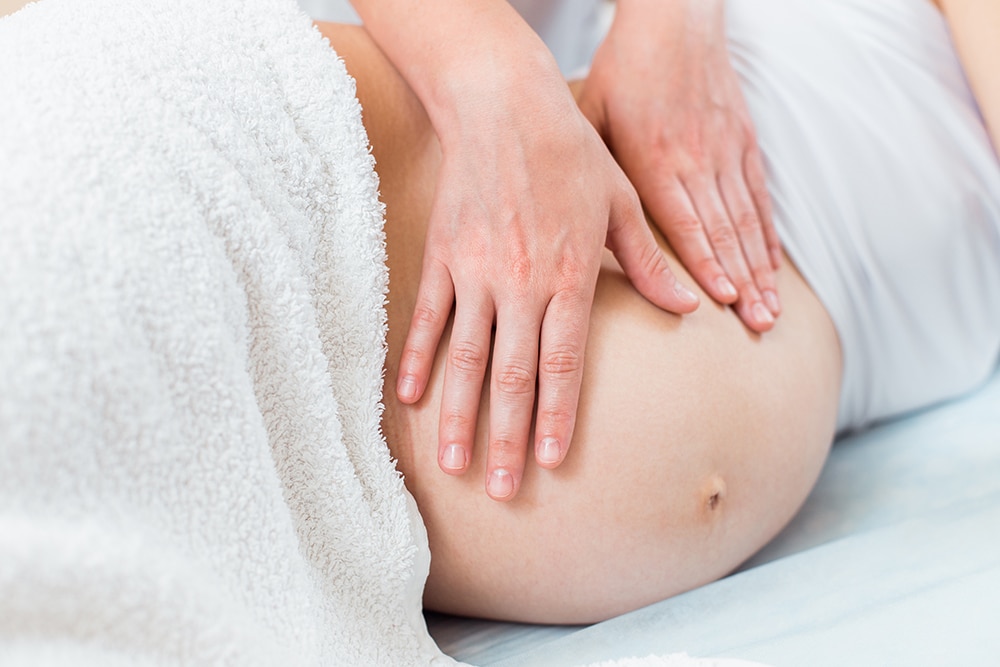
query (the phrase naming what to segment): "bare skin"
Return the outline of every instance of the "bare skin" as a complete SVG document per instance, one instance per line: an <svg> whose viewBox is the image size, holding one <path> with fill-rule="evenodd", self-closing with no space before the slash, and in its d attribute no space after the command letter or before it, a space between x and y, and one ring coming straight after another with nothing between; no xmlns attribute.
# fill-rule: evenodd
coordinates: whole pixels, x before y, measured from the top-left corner
<svg viewBox="0 0 1000 667"><path fill-rule="evenodd" d="M465 475L473 446L484 379L489 377L493 409L482 417L489 422L490 474L484 491L499 502L515 498L522 478L525 450L537 450L537 460L552 468L559 465L572 441L592 301L604 247L612 249L636 289L658 306L674 313L692 312L698 305L697 297L677 282L644 219L637 192L565 86L555 60L537 35L506 0L353 0L370 34L421 101L441 143L443 155L428 219L419 289L401 358L397 395L409 405L421 400L445 326L449 328L450 363L446 365L439 446L441 470L453 475Z"/></svg>
<svg viewBox="0 0 1000 667"><path fill-rule="evenodd" d="M479 424L469 473L461 477L442 474L436 458L448 334L440 345L426 394L416 405L403 405L396 397L397 364L417 294L426 229L441 152L420 102L362 29L319 24L356 79L387 209L386 229L390 272L389 327L383 427L386 439L427 526L433 562L424 598L426 608L458 614L541 623L581 623L597 621L704 584L727 573L771 539L798 509L816 480L833 436L841 367L839 344L829 316L786 256L777 277L783 309L782 323L764 338L748 330L730 308L716 305L703 291L700 310L683 318L658 309L637 293L609 253L602 264L591 318L578 420L570 456L554 471L528 464L519 494L509 503L497 503L483 493L488 440L484 421ZM678 279L696 284L660 238ZM490 410L487 384L480 408L481 415Z"/></svg>
<svg viewBox="0 0 1000 667"><path fill-rule="evenodd" d="M484 378L490 377L489 452L485 492L501 503L515 498L523 475L524 449L545 469L560 466L573 440L592 302L604 246L612 251L635 288L651 302L672 313L692 313L699 299L675 279L644 218L639 195L691 274L720 303L730 304L753 331L769 331L781 310L773 277L781 249L771 221L764 173L746 105L726 48L724 0L619 0L609 32L596 54L581 97L570 96L551 52L506 0L352 0L369 33L420 99L441 143L443 156L428 221L418 295L399 364L398 398L409 405L421 400L445 326L451 331L442 398L439 465L447 474L464 475L470 463Z"/></svg>
<svg viewBox="0 0 1000 667"><path fill-rule="evenodd" d="M719 303L730 304L750 328L760 333L770 330L781 309L774 283L774 270L779 266L781 245L771 218L770 200L754 129L725 39L726 0L618 0L610 30L595 53L579 99L580 107L602 136L638 192L647 210L697 283Z"/></svg>

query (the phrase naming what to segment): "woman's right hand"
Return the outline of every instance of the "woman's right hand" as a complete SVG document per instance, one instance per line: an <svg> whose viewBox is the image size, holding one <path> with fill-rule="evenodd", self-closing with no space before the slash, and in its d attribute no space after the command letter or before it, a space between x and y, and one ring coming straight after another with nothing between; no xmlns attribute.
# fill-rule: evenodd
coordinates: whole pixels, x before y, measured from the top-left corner
<svg viewBox="0 0 1000 667"><path fill-rule="evenodd" d="M441 337L454 303L455 312L447 356L439 431L439 464L446 473L462 474L470 462L485 374L490 366L490 407L486 489L491 498L504 501L516 495L524 467L534 413L534 453L540 466L555 467L563 460L572 439L583 369L589 319L603 247L612 249L637 289L656 305L674 312L689 312L697 306L697 297L677 284L643 217L637 195L593 128L580 112L557 73L526 77L523 68L512 62L510 78L496 77L484 91L471 86L451 122L440 130L443 159L431 215L416 306L400 364L398 393L402 402L416 402L424 391Z"/></svg>
<svg viewBox="0 0 1000 667"><path fill-rule="evenodd" d="M589 319L603 247L610 247L638 291L659 307L678 313L694 311L699 299L675 280L646 223L636 193L595 130L579 110L546 47L505 1L487 0L422 5L417 18L428 26L399 25L405 2L379 0L370 4L356 2L370 31L420 97L440 139L443 160L430 217L416 305L400 361L396 394L404 404L419 401L427 385L436 352L454 306L454 318L446 360L437 457L444 472L461 475L470 464L486 370L490 368L490 405L486 489L491 498L509 501L518 491L532 431L535 456L540 465L551 468L562 462L571 443L582 376Z"/></svg>
<svg viewBox="0 0 1000 667"><path fill-rule="evenodd" d="M690 274L717 302L728 304L753 332L769 332L781 310L777 290L776 273L781 261L781 245L772 218L763 163L748 108L730 58L725 30L724 0L620 0L610 32L597 50L579 102L636 188L652 218Z"/></svg>

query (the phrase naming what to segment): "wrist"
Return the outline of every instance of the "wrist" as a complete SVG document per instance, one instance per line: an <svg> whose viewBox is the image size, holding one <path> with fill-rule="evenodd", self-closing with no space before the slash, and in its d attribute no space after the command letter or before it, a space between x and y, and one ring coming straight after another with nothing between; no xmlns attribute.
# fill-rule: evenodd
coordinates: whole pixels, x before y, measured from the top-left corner
<svg viewBox="0 0 1000 667"><path fill-rule="evenodd" d="M503 106L518 97L531 98L531 89L552 80L560 84L562 79L555 61L542 41L506 0L438 0L432 3L415 3L411 0L373 0L369 2L355 2L370 33L419 98L442 142L468 122L491 112L495 116L503 112Z"/></svg>
<svg viewBox="0 0 1000 667"><path fill-rule="evenodd" d="M422 99L434 124L449 127L456 123L461 123L469 112L499 116L516 111L524 101L533 99L540 100L545 97L541 92L554 86L565 87L556 62L543 43L532 33L537 45L530 40L518 46L508 39L501 43L480 43L473 53L468 53L440 67L433 76L426 78Z"/></svg>
<svg viewBox="0 0 1000 667"><path fill-rule="evenodd" d="M682 34L701 33L710 35L724 33L724 0L618 0L614 23L618 27L625 26L638 28L649 34Z"/></svg>

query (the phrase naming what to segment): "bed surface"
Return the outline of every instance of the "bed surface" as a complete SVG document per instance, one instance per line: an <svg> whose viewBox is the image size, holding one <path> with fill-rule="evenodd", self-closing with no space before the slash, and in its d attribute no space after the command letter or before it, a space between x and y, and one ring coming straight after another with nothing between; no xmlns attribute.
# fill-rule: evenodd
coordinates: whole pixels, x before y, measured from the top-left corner
<svg viewBox="0 0 1000 667"><path fill-rule="evenodd" d="M590 627L546 627L476 621L428 614L429 629L445 653L475 665L556 667L616 658L683 651L701 657L736 657L783 666L904 665L1000 665L1000 518L1000 368L985 387L973 395L842 439L835 446L817 485L800 513L779 537L733 575L705 587Z"/></svg>

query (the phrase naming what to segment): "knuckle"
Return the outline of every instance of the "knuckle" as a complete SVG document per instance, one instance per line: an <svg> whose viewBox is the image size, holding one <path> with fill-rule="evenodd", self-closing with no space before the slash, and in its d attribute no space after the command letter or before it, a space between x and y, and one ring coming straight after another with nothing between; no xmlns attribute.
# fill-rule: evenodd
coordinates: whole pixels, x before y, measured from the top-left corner
<svg viewBox="0 0 1000 667"><path fill-rule="evenodd" d="M468 342L458 342L453 345L449 351L449 365L455 370L469 374L481 375L485 370L487 363L487 354L482 348L475 344Z"/></svg>
<svg viewBox="0 0 1000 667"><path fill-rule="evenodd" d="M750 192L753 199L758 202L758 205L767 210L771 205L770 193L765 183L756 183L750 185Z"/></svg>
<svg viewBox="0 0 1000 667"><path fill-rule="evenodd" d="M559 377L569 376L577 373L582 370L582 356L576 348L568 346L561 346L545 353L542 357L540 366L543 374Z"/></svg>
<svg viewBox="0 0 1000 667"><path fill-rule="evenodd" d="M557 262L556 269L560 284L562 285L564 290L572 288L584 282L590 270L581 259L575 254L565 253Z"/></svg>
<svg viewBox="0 0 1000 667"><path fill-rule="evenodd" d="M706 156L706 149L703 135L698 124L691 124L680 136L680 144L686 154L693 163L698 164L702 164Z"/></svg>
<svg viewBox="0 0 1000 667"><path fill-rule="evenodd" d="M773 287L772 272L771 266L768 260L764 257L760 257L751 261L751 270L754 275L754 279L757 285L762 289Z"/></svg>
<svg viewBox="0 0 1000 667"><path fill-rule="evenodd" d="M428 329L435 328L441 319L440 314L433 308L426 304L418 304L414 310L412 320L411 327L415 329Z"/></svg>
<svg viewBox="0 0 1000 667"><path fill-rule="evenodd" d="M533 393L535 385L535 375L527 365L521 365L514 363L506 363L496 374L495 380L497 390L504 395L513 396L521 396Z"/></svg>
<svg viewBox="0 0 1000 667"><path fill-rule="evenodd" d="M707 281L711 279L715 279L726 276L714 255L709 255L693 262L692 269L692 273L700 277L699 280Z"/></svg>
<svg viewBox="0 0 1000 667"><path fill-rule="evenodd" d="M509 433L501 432L492 438L489 447L490 456L498 464L505 467L511 467L526 450L527 443L518 439Z"/></svg>
<svg viewBox="0 0 1000 667"><path fill-rule="evenodd" d="M659 167L659 163L664 163L668 162L668 156L674 144L674 142L669 132L662 130L653 132L647 137L648 143L648 152L650 157L655 165Z"/></svg>
<svg viewBox="0 0 1000 667"><path fill-rule="evenodd" d="M574 412L567 406L554 406L539 411L537 422L540 425L544 424L550 429L556 429L569 427L573 424L575 417Z"/></svg>
<svg viewBox="0 0 1000 667"><path fill-rule="evenodd" d="M735 226L737 231L742 235L750 234L759 230L761 226L758 217L753 211L746 210L738 213L735 217Z"/></svg>
<svg viewBox="0 0 1000 667"><path fill-rule="evenodd" d="M738 243L738 239L735 229L729 224L721 221L708 231L709 241L714 248L728 249L736 247Z"/></svg>
<svg viewBox="0 0 1000 667"><path fill-rule="evenodd" d="M502 271L510 288L517 293L523 292L532 281L536 267L530 249L530 245L522 228L524 222L519 219L507 226L508 231L504 240L505 250L502 254Z"/></svg>
<svg viewBox="0 0 1000 667"><path fill-rule="evenodd" d="M693 234L699 232L702 228L702 223L697 217L690 215L682 215L675 218L671 221L671 226L679 233L687 235Z"/></svg>
<svg viewBox="0 0 1000 667"><path fill-rule="evenodd" d="M415 368L422 367L427 363L433 360L432 354L430 354L421 349L411 346L405 348L401 358L401 367L406 368Z"/></svg>
<svg viewBox="0 0 1000 667"><path fill-rule="evenodd" d="M593 298L593 292L594 286L590 281L582 280L575 283L568 282L555 293L549 302L550 306L555 303L565 312L573 312L578 319L571 324L566 324L560 337L561 340L569 340L571 336L580 335L580 327L586 321L590 308L590 304ZM564 344L556 343L557 347Z"/></svg>
<svg viewBox="0 0 1000 667"><path fill-rule="evenodd" d="M730 279L739 293L742 300L753 301L757 300L760 296L753 279L748 273L742 271L730 275Z"/></svg>
<svg viewBox="0 0 1000 667"><path fill-rule="evenodd" d="M641 220L643 216L643 211L642 202L636 189L633 185L623 173L618 189L622 198L622 205L629 214L629 215Z"/></svg>
<svg viewBox="0 0 1000 667"><path fill-rule="evenodd" d="M508 258L507 263L507 271L513 286L516 288L522 288L530 284L533 273L533 263L528 253L522 250L511 254Z"/></svg>
<svg viewBox="0 0 1000 667"><path fill-rule="evenodd" d="M639 265L645 274L652 277L658 277L664 274L669 274L669 267L663 254L659 247L653 243L649 243L642 251Z"/></svg>
<svg viewBox="0 0 1000 667"><path fill-rule="evenodd" d="M458 436L463 436L473 430L475 426L470 416L465 413L451 410L445 413L441 420L441 427L443 432L448 435L448 440L457 439Z"/></svg>

